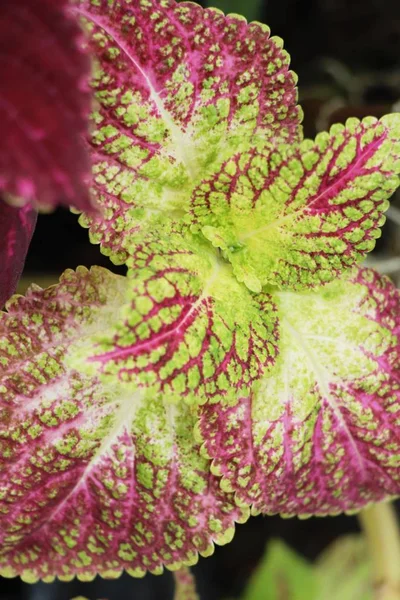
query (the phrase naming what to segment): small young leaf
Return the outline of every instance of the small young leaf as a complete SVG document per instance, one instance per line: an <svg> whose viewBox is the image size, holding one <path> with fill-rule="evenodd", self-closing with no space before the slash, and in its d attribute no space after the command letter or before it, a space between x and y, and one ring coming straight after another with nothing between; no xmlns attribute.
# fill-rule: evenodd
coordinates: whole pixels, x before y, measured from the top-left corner
<svg viewBox="0 0 400 600"><path fill-rule="evenodd" d="M33 233L37 218L37 212L28 205L21 208L11 207L0 199L0 308L2 308L10 296L14 293L23 269L27 252Z"/></svg>
<svg viewBox="0 0 400 600"><path fill-rule="evenodd" d="M400 356L400 294L390 281L369 270L361 270L351 281L337 280L316 292L300 293L280 292L272 296L278 307L279 327L279 354L275 364L253 391L234 406L202 406L197 430L207 455L214 459L212 471L221 476L224 490L234 490L241 501L253 505L255 511L293 515L329 515L359 509L371 502L375 502L400 494L400 443L398 432L400 413L400 381L398 368Z"/></svg>
<svg viewBox="0 0 400 600"><path fill-rule="evenodd" d="M91 206L88 190L90 175L90 160L81 138L87 132L90 107L89 77L90 63L88 56L80 47L82 33L75 18L68 12L68 0L0 0L0 37L1 41L0 68L0 113L1 131L0 168L0 192L40 206L53 207L60 203L74 206L82 210L89 210Z"/></svg>
<svg viewBox="0 0 400 600"><path fill-rule="evenodd" d="M95 174L94 190L100 205L105 208L102 218L82 218L80 223L91 228L91 241L102 243L102 249L115 263L124 263L130 251L124 236L152 220L154 214L188 210L192 184L200 179L223 150L235 148L240 141L261 138L290 143L301 139L300 110L297 106L296 77L288 70L289 58L279 38L270 38L269 28L259 23L247 24L244 18L236 15L226 17L216 9L204 9L193 3L170 0L138 2L123 0L119 2L76 0L76 13L82 17L88 31L90 48L97 59L97 68L94 80L98 109L93 116L94 126L92 145Z"/></svg>
<svg viewBox="0 0 400 600"><path fill-rule="evenodd" d="M328 282L363 259L374 246L384 220L383 213L388 207L388 200L400 183L400 114L391 114L380 119L366 118L361 123L355 119L348 119L346 126L334 125L329 133L320 133L314 142L307 140L298 145L285 145L275 149L255 145L252 149L237 153L223 163L221 169L200 184L192 195L192 217L195 224L193 230L200 230L223 254L231 263L238 280L244 282L250 290L257 292L266 284L276 285L283 289L301 289Z"/></svg>
<svg viewBox="0 0 400 600"><path fill-rule="evenodd" d="M310 564L279 540L274 540L269 543L265 554L250 580L240 600L322 600L373 600L374 595L370 561L366 549L365 539L358 535L347 535L339 538L319 556L315 565Z"/></svg>
<svg viewBox="0 0 400 600"><path fill-rule="evenodd" d="M365 539L359 535L349 535L340 537L319 556L314 571L318 586L318 594L316 600L372 600L376 597L372 575L371 562Z"/></svg>
<svg viewBox="0 0 400 600"><path fill-rule="evenodd" d="M213 551L213 542L224 543L231 540L235 522L247 519L248 511L237 506L233 497L220 489L218 480L210 473L208 461L201 456L192 435L194 415L182 402L178 407L164 402L162 396L151 396L141 391L127 391L114 382L108 387L76 370L68 369L66 354L80 338L91 335L94 330L109 327L125 298L126 280L97 267L89 271L81 268L77 272L67 271L59 284L44 291L34 286L25 296L11 299L0 319L0 361L2 365L0 386L0 574L7 577L19 575L26 581L61 579L70 580L76 575L83 580L93 579L97 573L107 577L117 577L124 568L133 575L141 576L148 570L158 574L166 564L171 569L195 563L199 554L208 555Z"/></svg>
<svg viewBox="0 0 400 600"><path fill-rule="evenodd" d="M299 556L292 550L279 540L274 540L269 543L265 554L252 576L240 600L321 600L316 596L317 584L313 568L307 561Z"/></svg>
<svg viewBox="0 0 400 600"><path fill-rule="evenodd" d="M224 398L234 398L246 392L250 384L261 376L267 366L273 362L277 353L277 330L276 309L269 294L263 293L254 296L233 277L229 265L218 259L212 248L193 237L190 241L179 233L163 236L160 231L145 236L143 243L137 243L134 253L130 259L129 302L121 313L121 317L109 331L99 331L71 355L71 365L86 363L89 373L102 372L104 380L139 383L163 394L166 399L173 400L183 397L190 403L203 403L208 399L216 402Z"/></svg>

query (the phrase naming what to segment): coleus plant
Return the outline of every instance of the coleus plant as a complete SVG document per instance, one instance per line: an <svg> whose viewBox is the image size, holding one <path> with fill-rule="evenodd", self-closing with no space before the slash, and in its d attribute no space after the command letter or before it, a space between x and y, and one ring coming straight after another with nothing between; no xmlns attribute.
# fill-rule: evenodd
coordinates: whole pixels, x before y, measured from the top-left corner
<svg viewBox="0 0 400 600"><path fill-rule="evenodd" d="M233 537L235 523L245 521L251 513L294 515L333 515L396 496L400 491L400 326L399 293L389 280L359 265L379 236L389 198L400 183L400 115L392 114L380 119L349 120L312 140L303 140L294 73L281 43L262 23L247 24L243 17L172 0L76 0L74 11L83 23L94 62L95 103L92 118L93 194L101 210L99 215L82 215L79 220L113 263L128 265L125 278L101 268L67 270L56 285L44 290L32 285L25 297L13 296L1 317L0 492L0 574L21 577L27 581L118 576L124 569L135 577L190 565Z"/></svg>

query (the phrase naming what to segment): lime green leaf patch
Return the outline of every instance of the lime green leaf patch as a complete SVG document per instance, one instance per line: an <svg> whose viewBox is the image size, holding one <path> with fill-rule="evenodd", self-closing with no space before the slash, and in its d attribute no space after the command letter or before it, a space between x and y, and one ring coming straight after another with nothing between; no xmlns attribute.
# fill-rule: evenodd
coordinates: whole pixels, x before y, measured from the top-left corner
<svg viewBox="0 0 400 600"><path fill-rule="evenodd" d="M238 280L244 282L251 291L258 292L266 284L276 285L283 289L301 289L328 282L363 259L374 246L384 220L383 213L388 207L387 201L399 185L400 159L400 115L392 114L378 121L370 117L364 120L348 119L346 126L334 125L329 133L320 133L314 142L307 140L298 145L284 145L276 149L259 144L235 154L223 162L220 169L199 184L192 196L192 215L193 229L201 232L216 247L221 249L225 258L230 261Z"/></svg>
<svg viewBox="0 0 400 600"><path fill-rule="evenodd" d="M71 359L79 364L90 360L95 373L99 368L105 381L109 379L149 386L171 401L184 397L188 402L203 403L208 399L216 402L222 399L236 398L247 391L249 385L261 376L267 366L274 362L277 351L277 318L276 309L269 294L263 293L254 296L232 276L230 266L220 259L208 245L193 236L190 242L178 234L164 237L158 232L136 245L135 252L129 261L131 269L129 276L129 301L115 327L90 339L89 346L85 342Z"/></svg>

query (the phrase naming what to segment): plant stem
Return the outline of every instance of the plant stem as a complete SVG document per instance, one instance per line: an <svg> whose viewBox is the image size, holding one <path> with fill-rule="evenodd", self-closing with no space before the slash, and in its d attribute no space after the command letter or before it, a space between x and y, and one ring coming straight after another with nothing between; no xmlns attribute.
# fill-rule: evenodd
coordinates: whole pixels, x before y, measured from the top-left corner
<svg viewBox="0 0 400 600"><path fill-rule="evenodd" d="M174 572L175 585L175 589L174 600L199 600L199 597L196 591L196 584L195 579L189 568L183 566L182 568Z"/></svg>
<svg viewBox="0 0 400 600"><path fill-rule="evenodd" d="M376 593L376 600L400 600L400 536L399 527L394 507L391 503L379 503L381 504L372 505L359 513L359 520L368 544L372 563L374 586Z"/></svg>

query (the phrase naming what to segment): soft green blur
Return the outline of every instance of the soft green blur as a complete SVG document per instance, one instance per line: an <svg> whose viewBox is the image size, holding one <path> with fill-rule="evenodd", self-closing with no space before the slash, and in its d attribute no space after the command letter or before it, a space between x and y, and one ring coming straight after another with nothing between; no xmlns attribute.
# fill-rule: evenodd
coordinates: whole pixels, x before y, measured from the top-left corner
<svg viewBox="0 0 400 600"><path fill-rule="evenodd" d="M283 598L287 600L373 600L373 587L371 577L371 570L364 540L360 535L348 535L338 539L319 557L314 565L310 563L296 553L279 540L273 540L268 546L265 554L252 576L240 600L279 600Z"/></svg>

